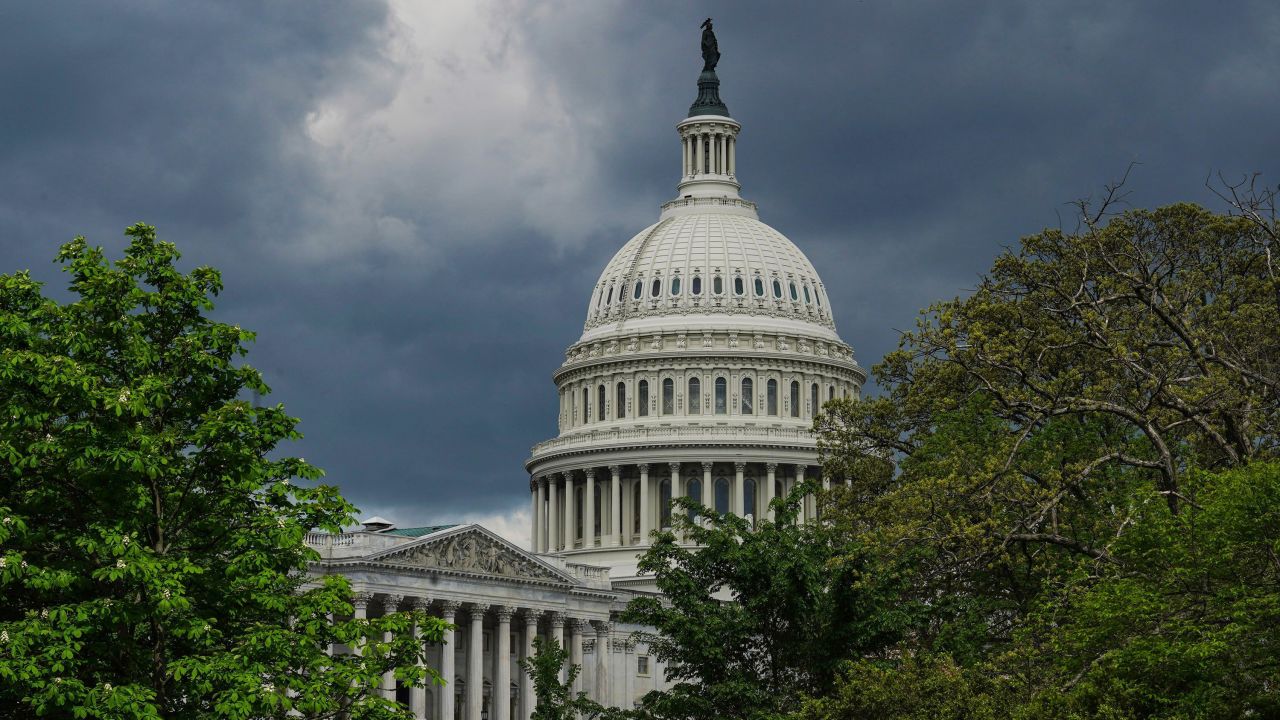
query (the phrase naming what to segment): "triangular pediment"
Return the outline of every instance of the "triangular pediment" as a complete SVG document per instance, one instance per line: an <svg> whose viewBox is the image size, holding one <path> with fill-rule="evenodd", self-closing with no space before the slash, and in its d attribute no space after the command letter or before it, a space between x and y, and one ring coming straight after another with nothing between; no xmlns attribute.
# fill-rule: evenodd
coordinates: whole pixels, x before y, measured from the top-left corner
<svg viewBox="0 0 1280 720"><path fill-rule="evenodd" d="M402 545L368 556L366 560L424 569L431 569L511 579L546 581L564 584L577 584L573 577L539 559L481 526L472 524L452 528L430 535L406 545Z"/></svg>

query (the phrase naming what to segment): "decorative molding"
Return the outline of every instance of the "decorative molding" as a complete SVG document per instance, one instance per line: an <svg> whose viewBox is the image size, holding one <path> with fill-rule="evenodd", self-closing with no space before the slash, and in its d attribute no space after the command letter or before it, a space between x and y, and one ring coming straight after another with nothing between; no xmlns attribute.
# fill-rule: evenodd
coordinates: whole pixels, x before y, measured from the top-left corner
<svg viewBox="0 0 1280 720"><path fill-rule="evenodd" d="M402 594L389 594L384 597L382 604L383 612L386 613L392 613L397 612L398 608L403 601L405 596Z"/></svg>
<svg viewBox="0 0 1280 720"><path fill-rule="evenodd" d="M367 609L369 605L374 599L374 593L365 591L353 592L352 599L352 603L355 609L360 610Z"/></svg>
<svg viewBox="0 0 1280 720"><path fill-rule="evenodd" d="M514 613L515 609L509 606L499 605L492 608L499 623L510 623Z"/></svg>
<svg viewBox="0 0 1280 720"><path fill-rule="evenodd" d="M441 617L450 623L455 619L457 611L462 607L462 602L455 600L443 600L441 603Z"/></svg>
<svg viewBox="0 0 1280 720"><path fill-rule="evenodd" d="M540 619L545 613L541 610L525 608L519 611L519 613L527 625L536 627Z"/></svg>
<svg viewBox="0 0 1280 720"><path fill-rule="evenodd" d="M564 612L558 611L553 611L549 613L549 622L552 629L563 629L567 621L567 616Z"/></svg>

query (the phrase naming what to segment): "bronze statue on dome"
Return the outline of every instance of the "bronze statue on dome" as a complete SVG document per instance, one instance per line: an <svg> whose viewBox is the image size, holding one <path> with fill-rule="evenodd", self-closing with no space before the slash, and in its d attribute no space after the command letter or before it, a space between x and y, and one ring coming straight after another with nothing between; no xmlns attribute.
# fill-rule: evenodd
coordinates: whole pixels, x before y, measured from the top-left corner
<svg viewBox="0 0 1280 720"><path fill-rule="evenodd" d="M720 58L717 40L713 30L712 20L709 16L701 25L703 31L701 41L701 51L704 62L704 66L703 71L714 71Z"/></svg>

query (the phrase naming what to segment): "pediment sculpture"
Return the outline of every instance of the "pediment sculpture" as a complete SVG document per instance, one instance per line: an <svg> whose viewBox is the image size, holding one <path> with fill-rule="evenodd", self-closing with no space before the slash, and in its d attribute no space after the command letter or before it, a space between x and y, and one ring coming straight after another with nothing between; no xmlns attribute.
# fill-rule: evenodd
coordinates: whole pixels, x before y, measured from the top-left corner
<svg viewBox="0 0 1280 720"><path fill-rule="evenodd" d="M381 560L420 567L452 570L505 577L563 581L563 578L485 534L473 531L458 534L384 556Z"/></svg>

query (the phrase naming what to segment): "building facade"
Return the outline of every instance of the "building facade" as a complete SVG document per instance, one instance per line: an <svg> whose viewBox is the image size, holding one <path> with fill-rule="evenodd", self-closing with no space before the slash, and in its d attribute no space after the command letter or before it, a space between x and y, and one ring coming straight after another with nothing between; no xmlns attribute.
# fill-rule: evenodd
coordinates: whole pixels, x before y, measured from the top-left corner
<svg viewBox="0 0 1280 720"><path fill-rule="evenodd" d="M662 205L657 222L632 237L605 267L591 293L583 332L554 374L559 410L559 435L535 446L526 464L533 522L531 548L519 548L478 525L398 529L374 519L360 532L309 537L323 557L314 570L346 575L358 592L356 614L365 617L409 607L423 608L458 625L451 639L430 651L430 661L451 684L428 690L399 688L389 676L383 691L406 702L419 718L451 720L525 720L533 709L532 686L516 664L529 654L535 635L550 636L570 648L572 661L583 669L578 682L598 702L628 708L648 691L664 687L663 669L618 618L629 599L656 589L635 567L653 531L670 525L671 500L686 495L717 511L753 518L768 517L770 502L806 478L819 478L816 441L809 429L823 401L857 396L867 376L838 334L824 284L809 260L788 238L759 220L756 205L740 196L736 148L741 127L721 100L714 68L719 55L708 25L703 38L704 67L690 115L678 123L678 196ZM807 498L802 520L816 520L818 508Z"/></svg>

